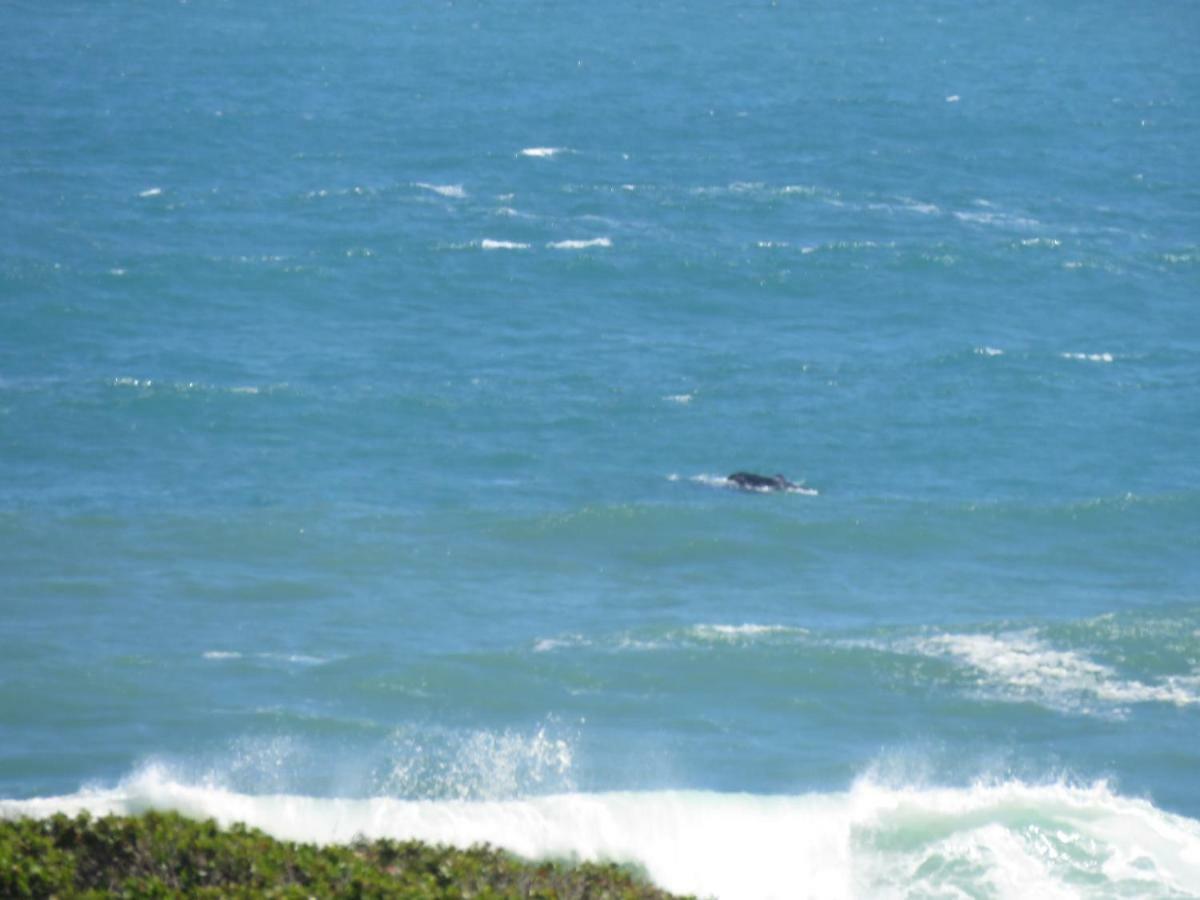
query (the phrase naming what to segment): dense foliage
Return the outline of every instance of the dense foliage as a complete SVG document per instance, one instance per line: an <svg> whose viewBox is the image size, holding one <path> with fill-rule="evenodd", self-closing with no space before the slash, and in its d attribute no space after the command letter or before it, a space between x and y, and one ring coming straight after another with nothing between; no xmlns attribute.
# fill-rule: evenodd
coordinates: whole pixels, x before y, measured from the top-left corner
<svg viewBox="0 0 1200 900"><path fill-rule="evenodd" d="M666 898L671 896L635 878L629 871L613 864L528 863L486 846L464 850L385 840L324 847L278 841L259 831L238 825L223 831L213 821L197 822L173 813L151 812L139 817L70 818L61 814L47 820L0 821L0 897L66 897L116 895L135 897L251 897L566 898Z"/></svg>

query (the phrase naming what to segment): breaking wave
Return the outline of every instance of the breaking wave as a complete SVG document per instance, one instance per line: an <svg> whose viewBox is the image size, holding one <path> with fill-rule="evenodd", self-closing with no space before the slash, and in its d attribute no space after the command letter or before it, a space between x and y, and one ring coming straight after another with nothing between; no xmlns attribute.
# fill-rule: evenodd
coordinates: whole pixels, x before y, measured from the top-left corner
<svg viewBox="0 0 1200 900"><path fill-rule="evenodd" d="M640 866L651 880L669 890L723 898L766 898L890 896L1090 897L1192 894L1200 887L1200 822L1163 811L1147 801L1118 795L1104 781L1086 786L1011 781L956 787L891 786L866 776L842 792L766 796L693 791L566 793L502 800L411 800L396 796L336 798L280 793L256 795L178 779L161 766L149 766L112 787L90 787L68 796L0 801L0 817L47 816L56 813L137 814L150 809L173 810L194 818L213 818L225 826L239 821L283 839L325 844L363 838L415 839L458 846L487 842L525 857L616 861Z"/></svg>

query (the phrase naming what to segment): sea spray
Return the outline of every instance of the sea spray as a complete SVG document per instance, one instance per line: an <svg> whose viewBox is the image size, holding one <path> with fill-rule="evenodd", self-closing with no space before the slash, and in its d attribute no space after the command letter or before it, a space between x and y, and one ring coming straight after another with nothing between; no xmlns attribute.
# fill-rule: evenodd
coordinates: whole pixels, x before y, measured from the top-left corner
<svg viewBox="0 0 1200 900"><path fill-rule="evenodd" d="M1086 786L1009 781L954 788L888 786L862 778L848 792L779 796L683 791L575 793L490 801L408 800L395 797L325 798L287 794L247 795L208 785L181 782L154 765L109 788L94 788L67 796L0 802L0 816L45 816L56 812L137 813L153 808L226 823L243 822L283 839L319 843L345 843L356 837L410 839L461 846L487 842L527 857L627 862L643 868L654 882L669 890L724 899L984 893L1001 897L1190 892L1200 887L1200 822L1162 811L1146 801L1120 796L1102 782Z"/></svg>

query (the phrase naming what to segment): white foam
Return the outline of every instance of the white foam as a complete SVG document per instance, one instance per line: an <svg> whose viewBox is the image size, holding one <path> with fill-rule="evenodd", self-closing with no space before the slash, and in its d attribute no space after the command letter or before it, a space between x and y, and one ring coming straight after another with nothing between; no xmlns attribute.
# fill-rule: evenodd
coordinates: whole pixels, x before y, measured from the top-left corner
<svg viewBox="0 0 1200 900"><path fill-rule="evenodd" d="M323 798L284 793L251 795L208 784L186 783L160 767L151 767L110 788L91 788L69 796L0 801L0 817L47 816L55 813L134 814L150 809L175 810L192 818L214 818L224 826L240 821L282 839L327 844L366 838L415 839L458 846L486 842L528 858L610 860L640 865L653 882L670 891L722 898L830 898L916 896L1069 897L1192 894L1200 883L1200 822L1161 811L1147 801L1116 796L1103 782L1086 787L1010 782L951 788L894 787L864 778L843 792L764 796L690 791L563 793L508 800L407 800L396 797Z"/></svg>
<svg viewBox="0 0 1200 900"><path fill-rule="evenodd" d="M441 196L456 199L462 199L467 196L466 192L461 184L440 185L420 182L414 184L414 186L433 192Z"/></svg>
<svg viewBox="0 0 1200 900"><path fill-rule="evenodd" d="M688 480L709 487L763 493L781 493L798 494L808 496L819 496L819 490L805 486L801 483L782 491L766 487L762 488L748 488L739 486L729 481L728 477L719 475L703 473L692 476L688 476ZM678 481L681 476L673 475L668 476L669 480Z"/></svg>
<svg viewBox="0 0 1200 900"><path fill-rule="evenodd" d="M158 187L152 187L139 192L138 197L147 198L158 196L163 193L162 189Z"/></svg>
<svg viewBox="0 0 1200 900"><path fill-rule="evenodd" d="M533 647L534 652L543 653L562 649L585 646L589 646L591 642L579 634L570 634L552 638L542 638L537 640Z"/></svg>
<svg viewBox="0 0 1200 900"><path fill-rule="evenodd" d="M912 200L907 200L904 207L908 211L914 212L925 215L939 214L942 210L935 204Z"/></svg>
<svg viewBox="0 0 1200 900"><path fill-rule="evenodd" d="M741 625L719 624L702 624L694 626L688 630L688 635L694 639L703 641L736 643L750 641L761 638L776 636L803 636L808 634L807 629L783 625L767 625L746 623Z"/></svg>
<svg viewBox="0 0 1200 900"><path fill-rule="evenodd" d="M1065 359L1106 363L1112 363L1115 357L1110 353L1092 353L1064 352L1059 355Z"/></svg>
<svg viewBox="0 0 1200 900"><path fill-rule="evenodd" d="M961 221L976 224L991 225L1024 229L1038 227L1041 223L1033 218L995 212L954 212L954 216Z"/></svg>
<svg viewBox="0 0 1200 900"><path fill-rule="evenodd" d="M272 662L280 662L299 665L321 665L328 662L327 658L304 654L295 654L268 652L251 653L251 658ZM203 652L202 657L207 660L216 661L245 659L248 655L237 651L211 650Z"/></svg>
<svg viewBox="0 0 1200 900"><path fill-rule="evenodd" d="M960 101L960 96L956 94L945 97L945 101L948 103L956 103Z"/></svg>
<svg viewBox="0 0 1200 900"><path fill-rule="evenodd" d="M1001 349L988 346L974 347L974 354L990 357L1002 356L1005 352Z"/></svg>
<svg viewBox="0 0 1200 900"><path fill-rule="evenodd" d="M1009 700L1035 702L1056 710L1087 713L1121 711L1113 708L1136 703L1167 703L1182 707L1200 704L1200 675L1171 676L1156 684L1124 679L1113 669L1072 650L1056 650L1030 631L1001 634L945 634L915 640L910 647L922 655L954 658L978 671L981 685Z"/></svg>
<svg viewBox="0 0 1200 900"><path fill-rule="evenodd" d="M530 147L519 150L519 155L528 157L539 158L551 158L562 153L567 152L567 148L561 147Z"/></svg>
<svg viewBox="0 0 1200 900"><path fill-rule="evenodd" d="M555 242L551 242L547 246L554 249L583 249L595 247L607 248L612 246L611 238L606 237L583 240L566 240Z"/></svg>
<svg viewBox="0 0 1200 900"><path fill-rule="evenodd" d="M694 395L689 393L680 394L667 395L662 398L664 401L682 405L687 405L694 399Z"/></svg>
<svg viewBox="0 0 1200 900"><path fill-rule="evenodd" d="M530 244L526 243L488 239L483 239L478 246L485 250L521 250L530 248Z"/></svg>

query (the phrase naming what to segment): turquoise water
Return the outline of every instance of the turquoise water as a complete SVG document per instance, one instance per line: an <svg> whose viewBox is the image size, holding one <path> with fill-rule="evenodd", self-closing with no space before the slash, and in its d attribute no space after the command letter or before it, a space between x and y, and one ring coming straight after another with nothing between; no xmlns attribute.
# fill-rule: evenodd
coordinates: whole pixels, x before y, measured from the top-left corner
<svg viewBox="0 0 1200 900"><path fill-rule="evenodd" d="M0 22L0 814L176 808L310 840L348 840L357 833L499 843L521 853L629 860L668 888L722 896L1200 896L1200 62L1200 12L1194 4L669 4L545 5L195 2L7 4ZM786 473L816 495L731 491L721 479L739 469Z"/></svg>

